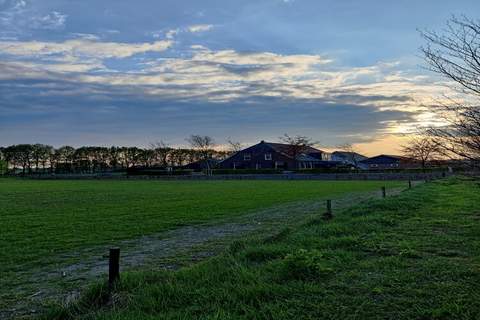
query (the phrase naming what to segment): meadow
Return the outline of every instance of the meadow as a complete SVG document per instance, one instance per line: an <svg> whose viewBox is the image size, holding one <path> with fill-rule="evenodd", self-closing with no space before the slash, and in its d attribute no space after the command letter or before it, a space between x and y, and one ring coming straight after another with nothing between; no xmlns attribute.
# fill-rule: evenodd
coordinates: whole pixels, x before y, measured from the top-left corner
<svg viewBox="0 0 480 320"><path fill-rule="evenodd" d="M188 225L193 225L229 219L267 208L287 203L339 197L349 193L377 191L384 185L390 188L405 186L405 182L359 181L338 182L319 181L126 181L89 180L85 181L52 181L9 179L0 179L0 283L0 296L5 301L19 300L12 293L20 282L29 282L26 276L33 269L58 263L58 257L67 254L75 255L78 250L103 245L114 245L123 240L156 234Z"/></svg>
<svg viewBox="0 0 480 320"><path fill-rule="evenodd" d="M480 186L474 182L451 179L421 185L390 198L370 200L343 210L332 220L326 221L317 216L308 219L297 226L289 226L272 236L258 236L233 242L221 255L177 271L141 271L126 273L111 293L103 283L94 284L78 302L66 307L53 307L44 319L100 319L104 320L157 319L410 319L477 319L480 312L478 284L480 280L480 214Z"/></svg>

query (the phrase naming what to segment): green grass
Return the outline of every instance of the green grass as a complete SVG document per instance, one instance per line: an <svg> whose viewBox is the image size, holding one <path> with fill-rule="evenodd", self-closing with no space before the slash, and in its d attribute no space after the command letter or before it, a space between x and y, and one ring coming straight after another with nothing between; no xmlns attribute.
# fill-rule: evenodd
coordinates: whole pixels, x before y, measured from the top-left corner
<svg viewBox="0 0 480 320"><path fill-rule="evenodd" d="M349 192L375 190L379 189L383 182L331 182L309 181L224 181L201 182L123 181L51 181L0 179L0 287L19 272L25 272L32 268L55 262L55 257L63 253L72 253L77 249L95 246L157 233L180 226L212 221L218 219L236 216L255 210L293 201L339 196ZM387 186L396 186L399 182L387 182Z"/></svg>
<svg viewBox="0 0 480 320"><path fill-rule="evenodd" d="M296 227L287 228L274 237L256 238L234 242L224 254L201 263L173 272L138 272L126 273L110 298L102 284L94 285L82 298L79 303L68 308L53 308L46 318L54 319L256 319L478 319L480 312L480 213L480 189L475 183L457 180L449 180L425 184L386 200L373 200L340 213L332 220L311 219Z"/></svg>

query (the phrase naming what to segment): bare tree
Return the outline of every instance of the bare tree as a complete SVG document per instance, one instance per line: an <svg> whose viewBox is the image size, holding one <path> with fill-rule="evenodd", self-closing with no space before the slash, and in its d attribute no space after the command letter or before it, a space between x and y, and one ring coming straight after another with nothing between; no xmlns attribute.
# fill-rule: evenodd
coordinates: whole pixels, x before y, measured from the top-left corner
<svg viewBox="0 0 480 320"><path fill-rule="evenodd" d="M291 136L286 133L279 139L284 143L288 145L286 150L288 155L294 159L295 166L298 170L298 159L297 161L298 156L305 152L311 147L318 143L314 141L308 137L299 135L295 136Z"/></svg>
<svg viewBox="0 0 480 320"><path fill-rule="evenodd" d="M229 148L228 152L231 154L234 154L242 150L243 148L243 146L241 142L235 141L230 138L228 138L227 141Z"/></svg>
<svg viewBox="0 0 480 320"><path fill-rule="evenodd" d="M422 35L428 44L421 49L430 70L441 75L454 83L451 87L465 95L462 102L454 101L436 107L435 111L447 125L440 127L432 127L428 130L429 134L442 149L444 154L455 157L460 157L476 161L480 160L480 108L478 104L480 96L480 21L470 19L466 17L458 18L454 17L447 23L447 27L441 34L433 31L423 31Z"/></svg>
<svg viewBox="0 0 480 320"><path fill-rule="evenodd" d="M426 167L429 162L438 158L441 153L441 149L438 143L429 136L421 136L419 137L414 137L409 140L408 143L402 146L402 153L407 157L420 162L423 171L425 171Z"/></svg>
<svg viewBox="0 0 480 320"><path fill-rule="evenodd" d="M197 151L201 161L204 161L207 169L207 174L210 175L211 171L210 161L213 151L214 146L215 148L215 143L213 138L209 136L193 135L186 139L190 144L193 149Z"/></svg>

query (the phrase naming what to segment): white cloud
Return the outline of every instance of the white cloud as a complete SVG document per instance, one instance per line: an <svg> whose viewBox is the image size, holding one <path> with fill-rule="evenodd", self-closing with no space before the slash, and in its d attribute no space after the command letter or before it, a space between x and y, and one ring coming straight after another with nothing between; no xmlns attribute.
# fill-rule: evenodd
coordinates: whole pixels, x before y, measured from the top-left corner
<svg viewBox="0 0 480 320"><path fill-rule="evenodd" d="M207 61L221 63L243 65L265 65L288 64L301 64L305 65L324 64L332 62L330 59L323 58L317 55L283 55L267 52L263 52L243 53L232 50L222 50L218 51L202 50L195 54L192 59L194 61Z"/></svg>
<svg viewBox="0 0 480 320"><path fill-rule="evenodd" d="M211 30L213 27L213 25L209 24L199 24L197 25L192 25L187 27L188 32L195 33L201 32L205 32Z"/></svg>
<svg viewBox="0 0 480 320"><path fill-rule="evenodd" d="M163 30L154 31L149 33L153 38L157 39L163 37L164 37L169 40L172 40L177 36L183 33L196 33L205 32L211 30L215 26L208 24L198 24L196 25L191 25L186 27Z"/></svg>
<svg viewBox="0 0 480 320"><path fill-rule="evenodd" d="M180 31L180 29L174 29L167 31L165 36L166 36L167 39L173 39Z"/></svg>
<svg viewBox="0 0 480 320"><path fill-rule="evenodd" d="M202 45L191 45L190 48L194 50L208 50L208 48Z"/></svg>
<svg viewBox="0 0 480 320"><path fill-rule="evenodd" d="M78 33L72 33L72 34L74 37L89 40L100 40L100 38L99 36L94 34Z"/></svg>
<svg viewBox="0 0 480 320"><path fill-rule="evenodd" d="M33 41L25 42L15 41L5 42L7 41L0 42L0 53L19 56L47 56L57 54L69 54L73 56L82 56L102 58L124 58L132 56L136 54L148 52L159 52L167 50L173 43L170 41L158 41L151 43L131 43L103 42L87 39L76 39L63 42L47 42Z"/></svg>

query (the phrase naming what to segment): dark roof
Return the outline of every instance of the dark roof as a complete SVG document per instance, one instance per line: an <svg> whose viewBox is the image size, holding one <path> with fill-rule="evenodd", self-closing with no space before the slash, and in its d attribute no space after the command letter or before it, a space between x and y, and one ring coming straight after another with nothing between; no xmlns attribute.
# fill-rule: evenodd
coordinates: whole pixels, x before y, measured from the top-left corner
<svg viewBox="0 0 480 320"><path fill-rule="evenodd" d="M274 143L262 141L261 140L260 144L265 144L269 146L277 152L281 153L285 155L289 156L290 149L292 145L280 143ZM303 154L322 153L323 153L323 151L310 146L306 146L306 147L302 149L301 153Z"/></svg>
<svg viewBox="0 0 480 320"><path fill-rule="evenodd" d="M221 160L211 158L206 161L204 160L200 160L192 162L183 166L182 167L182 168L187 169L195 169L206 168L206 162L208 161L209 166L213 167L217 165L217 164L221 162Z"/></svg>
<svg viewBox="0 0 480 320"><path fill-rule="evenodd" d="M367 157L358 153L354 152L340 151L335 151L332 153L332 157L334 155L348 159L353 159L354 157L357 159L362 160L367 159Z"/></svg>
<svg viewBox="0 0 480 320"><path fill-rule="evenodd" d="M402 160L406 161L410 161L411 159L406 157L394 155L386 155L382 154L374 157L368 158L359 162L364 163L387 163L390 161L398 161Z"/></svg>

